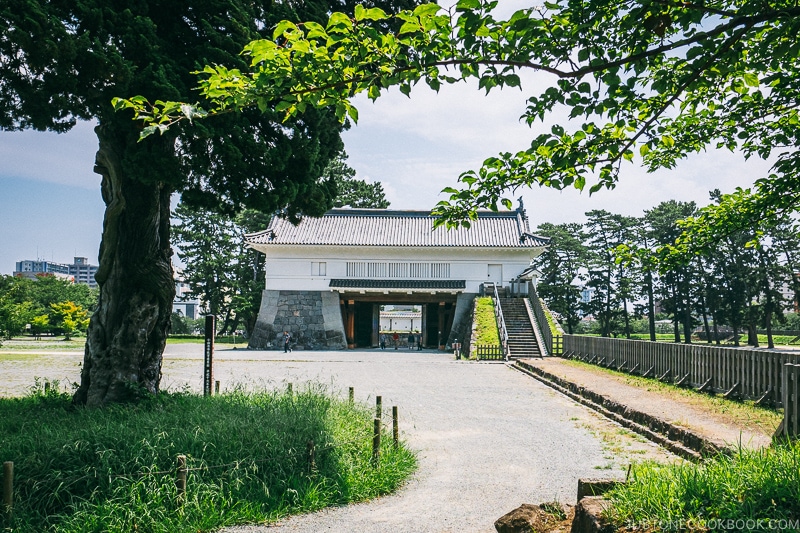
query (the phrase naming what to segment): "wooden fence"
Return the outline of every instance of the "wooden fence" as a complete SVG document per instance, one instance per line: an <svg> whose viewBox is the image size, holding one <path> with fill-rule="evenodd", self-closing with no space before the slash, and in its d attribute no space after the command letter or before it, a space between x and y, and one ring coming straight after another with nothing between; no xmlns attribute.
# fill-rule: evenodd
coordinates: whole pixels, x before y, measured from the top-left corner
<svg viewBox="0 0 800 533"><path fill-rule="evenodd" d="M496 360L505 361L505 356L502 345L475 345L472 349L472 353L475 354L478 360Z"/></svg>
<svg viewBox="0 0 800 533"><path fill-rule="evenodd" d="M800 394L798 394L798 386L800 386L800 365L796 364L786 364L784 367L782 389L782 404L784 408L784 417L781 425L776 434L791 437L795 437L800 434Z"/></svg>
<svg viewBox="0 0 800 533"><path fill-rule="evenodd" d="M704 391L722 393L729 397L736 397L756 400L760 403L770 403L780 406L784 400L785 389L783 371L786 363L800 363L800 357L794 354L693 344L677 344L609 338L563 335L564 356L647 377L652 377Z"/></svg>

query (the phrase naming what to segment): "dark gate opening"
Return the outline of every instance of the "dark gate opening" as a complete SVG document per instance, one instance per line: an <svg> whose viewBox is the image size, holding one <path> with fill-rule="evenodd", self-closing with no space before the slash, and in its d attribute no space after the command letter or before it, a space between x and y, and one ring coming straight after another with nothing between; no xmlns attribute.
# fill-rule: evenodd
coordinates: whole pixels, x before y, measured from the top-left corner
<svg viewBox="0 0 800 533"><path fill-rule="evenodd" d="M410 331L418 339L421 335L423 348L444 349L444 345L448 339L454 318L456 295L426 294L390 295L343 293L340 299L342 317L348 348L374 348L379 346L381 329L380 309L382 305L411 305L421 307L422 317L419 323L415 324ZM387 345L392 346L392 339L387 334ZM403 336L403 346L407 340L408 331Z"/></svg>

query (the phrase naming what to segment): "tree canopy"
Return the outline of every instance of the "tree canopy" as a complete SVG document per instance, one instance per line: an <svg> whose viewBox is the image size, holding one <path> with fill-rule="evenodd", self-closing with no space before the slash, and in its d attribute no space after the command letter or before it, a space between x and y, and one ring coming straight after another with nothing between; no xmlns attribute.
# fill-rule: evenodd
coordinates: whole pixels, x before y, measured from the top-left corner
<svg viewBox="0 0 800 533"><path fill-rule="evenodd" d="M139 94L145 97L205 101L192 72L210 63L245 69L248 63L239 53L248 42L261 38L282 19L323 21L332 10L353 10L349 0L309 0L302 2L215 0L113 2L109 0L0 0L0 129L9 130L32 129L65 132L79 120L95 120L99 146L93 170L102 176L101 191L106 207L97 278L100 289L99 304L91 319L76 403L96 405L135 399L140 393L157 393L174 292L170 240L170 199L178 191L186 204L231 214L247 207L296 219L305 214L320 215L332 206L335 190L320 177L328 162L343 149L339 134L344 126L329 110L317 109L285 121L282 110L247 109L187 128L179 126L160 137L138 142L143 127L112 107L113 96ZM375 0L374 4L388 8L413 6L415 2Z"/></svg>
<svg viewBox="0 0 800 533"><path fill-rule="evenodd" d="M494 18L495 0L461 0L450 10L429 3L390 17L379 9L357 7L354 18L334 12L325 24L280 22L271 38L250 42L243 51L250 61L247 70L219 64L207 65L200 75L200 87L210 106L137 98L116 101L117 108L131 107L145 123L144 134L169 131L176 123L199 116L220 115L256 108L281 110L288 119L315 107L333 107L341 120L359 116L350 99L362 91L375 100L391 85L408 94L412 86L422 81L435 90L443 84L475 77L486 92L496 87L520 85L519 71L530 69L550 74L553 84L530 98L521 118L531 124L559 108L567 108L571 122L535 136L528 149L487 158L481 168L460 175L460 188L444 189L451 196L434 210L451 224L468 224L478 207L510 206L509 191L536 184L559 188L571 186L591 191L615 187L622 163L639 158L646 169L673 168L679 159L712 146L740 151L747 157L774 158L773 174L759 178L752 190L738 191L703 214L702 226L712 230L776 216L795 208L800 198L798 124L800 6L789 0L716 0L708 2L665 0L552 0L541 6L520 10L504 21ZM399 31L389 33L381 28L389 18L400 21Z"/></svg>

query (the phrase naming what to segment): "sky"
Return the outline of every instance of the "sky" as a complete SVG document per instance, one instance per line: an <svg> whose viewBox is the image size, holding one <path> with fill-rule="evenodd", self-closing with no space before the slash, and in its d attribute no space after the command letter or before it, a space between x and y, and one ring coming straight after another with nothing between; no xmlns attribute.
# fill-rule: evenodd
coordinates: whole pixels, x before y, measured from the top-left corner
<svg viewBox="0 0 800 533"><path fill-rule="evenodd" d="M374 102L358 97L359 123L343 134L349 165L355 169L359 178L382 183L392 209L430 209L446 196L439 193L446 186L455 186L460 172L478 168L484 159L502 152L524 149L534 137L557 123L572 129L565 116L553 115L546 124L527 125L520 121L527 97L554 81L545 74L524 74L522 90L509 88L486 95L473 84L445 85L438 94L421 85L413 90L410 99L394 90ZM0 274L11 274L18 260L39 258L66 263L75 256L88 257L93 265L97 263L104 208L99 189L100 177L92 171L97 142L91 123L80 123L67 134L32 132L0 132ZM729 193L737 186L746 187L769 171L769 164L759 160L745 161L741 155L722 151L709 151L682 161L675 169L648 174L634 164L624 164L617 189L600 191L591 196L573 189L558 191L538 187L514 193L513 198L522 197L533 230L540 223L584 222L584 212L598 208L629 216L641 216L645 210L667 200L694 201L700 206L708 205L708 192L716 188Z"/></svg>

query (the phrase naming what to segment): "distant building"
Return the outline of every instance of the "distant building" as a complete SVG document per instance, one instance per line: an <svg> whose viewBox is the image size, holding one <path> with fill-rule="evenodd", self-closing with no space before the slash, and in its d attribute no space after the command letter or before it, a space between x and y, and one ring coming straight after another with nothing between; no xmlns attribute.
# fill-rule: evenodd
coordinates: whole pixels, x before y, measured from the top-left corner
<svg viewBox="0 0 800 533"><path fill-rule="evenodd" d="M395 306L393 309L380 310L380 331L418 331L422 329L422 312L421 307L407 306Z"/></svg>
<svg viewBox="0 0 800 533"><path fill-rule="evenodd" d="M468 227L434 229L435 220L428 211L413 211L366 209L333 209L320 218L306 217L297 225L275 216L265 230L246 236L246 244L266 255L266 279L259 316L249 345L260 349L279 345L282 333L288 330L299 345L311 349L334 349L378 346L380 330L387 327L379 307L405 305L421 309L420 315L414 317L413 330L419 330L423 347L444 348L456 338L464 338L474 298L483 291L487 282L504 289L532 276L531 261L542 253L550 240L531 233L527 217L521 205L518 210L506 212L479 211ZM392 317L391 329L400 329ZM402 329L411 328L411 316L407 324Z"/></svg>
<svg viewBox="0 0 800 533"><path fill-rule="evenodd" d="M175 266L174 270L175 286L176 292L172 307L173 312L176 312L187 318L195 320L200 316L201 311L200 300L193 298L189 295L190 290L189 286L183 279L183 272Z"/></svg>
<svg viewBox="0 0 800 533"><path fill-rule="evenodd" d="M74 257L73 264L54 263L56 262L41 260L24 260L16 263L16 268L13 275L33 279L40 275L52 275L64 279L68 279L76 283L80 283L95 287L97 286L95 275L99 266L89 264L88 258L82 257Z"/></svg>

